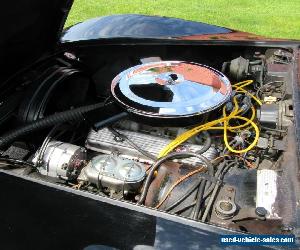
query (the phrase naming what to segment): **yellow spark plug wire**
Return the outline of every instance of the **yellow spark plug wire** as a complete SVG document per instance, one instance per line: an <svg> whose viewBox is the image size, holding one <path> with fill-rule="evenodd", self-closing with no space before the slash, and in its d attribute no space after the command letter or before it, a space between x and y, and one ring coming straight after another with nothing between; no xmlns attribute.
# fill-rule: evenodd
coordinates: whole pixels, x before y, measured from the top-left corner
<svg viewBox="0 0 300 250"><path fill-rule="evenodd" d="M159 153L158 159L166 155L172 151L181 144L202 131L207 130L224 130L224 141L225 145L228 149L230 151L234 153L244 153L252 149L257 143L259 136L259 129L253 121L255 117L256 111L254 107L251 108L252 113L250 119L238 115L243 111L239 109L236 97L233 98L234 107L233 111L228 115L226 113L225 107L223 107L223 117L213 121L211 121L196 127L183 133L176 138ZM228 142L227 135L228 131L233 132L242 128L243 128L249 125L254 128L255 132L255 137L253 141L247 148L240 150L233 149ZM250 93L242 88L254 82L251 80L241 82L232 86L239 89L245 94L247 94L252 97ZM232 119L242 120L246 122L236 126L230 126L228 122ZM256 99L252 98L259 104L261 103L260 100L255 97Z"/></svg>
<svg viewBox="0 0 300 250"><path fill-rule="evenodd" d="M249 85L253 83L253 80L248 80L244 81L234 84L233 87L238 93L243 93L249 96L253 99L260 105L262 105L262 101L260 100L255 96L244 89L244 87Z"/></svg>
<svg viewBox="0 0 300 250"><path fill-rule="evenodd" d="M232 132L233 132L238 129L243 128L249 125L251 122L252 121L254 120L256 113L256 111L254 107L252 105L251 110L251 116L247 122L240 125L234 126L232 126L228 127L228 130Z"/></svg>
<svg viewBox="0 0 300 250"><path fill-rule="evenodd" d="M251 125L254 128L255 132L255 137L252 143L246 148L241 150L237 150L231 147L228 141L227 135L227 131L231 128L232 130L232 127L229 127L228 129L228 120L225 120L224 123L224 142L227 148L230 152L236 153L238 154L245 153L250 150L257 144L259 137L259 129L255 123L250 119L240 116L234 116L234 119L237 119L246 121L247 122L243 124L243 126L247 123ZM226 116L225 109L223 109L223 116L227 117Z"/></svg>

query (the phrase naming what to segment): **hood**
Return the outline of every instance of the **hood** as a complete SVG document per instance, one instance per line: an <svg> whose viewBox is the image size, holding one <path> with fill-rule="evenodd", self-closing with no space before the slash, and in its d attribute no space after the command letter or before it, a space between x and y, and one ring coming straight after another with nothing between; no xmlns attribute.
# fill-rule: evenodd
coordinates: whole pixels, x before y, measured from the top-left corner
<svg viewBox="0 0 300 250"><path fill-rule="evenodd" d="M74 25L65 30L61 38L61 42L72 42L97 39L110 38L152 38L173 39L187 36L196 35L210 34L210 35L231 33L233 30L222 27L204 23L169 17L153 16L134 14L120 14L118 15L113 15L93 18Z"/></svg>
<svg viewBox="0 0 300 250"><path fill-rule="evenodd" d="M153 16L134 14L117 14L119 15L114 15L98 17L78 23L64 30L61 37L61 42L65 43L92 40L111 38L124 38L161 39L184 40L207 41L229 40L232 41L289 41L285 39L270 38L254 34L205 23L169 17Z"/></svg>
<svg viewBox="0 0 300 250"><path fill-rule="evenodd" d="M0 84L9 78L13 74L22 68L32 63L42 56L47 55L55 49L58 40L68 13L74 0L20 0L18 1L7 1L1 4L0 27L1 27L0 44L0 73Z"/></svg>

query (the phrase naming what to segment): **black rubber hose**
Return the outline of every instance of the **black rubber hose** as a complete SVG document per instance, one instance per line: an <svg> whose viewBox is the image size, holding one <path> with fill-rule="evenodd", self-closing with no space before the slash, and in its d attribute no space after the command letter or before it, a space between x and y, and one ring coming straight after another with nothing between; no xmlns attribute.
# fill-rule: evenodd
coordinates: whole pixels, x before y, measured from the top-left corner
<svg viewBox="0 0 300 250"><path fill-rule="evenodd" d="M217 183L214 185L214 189L212 195L211 195L207 205L204 211L204 213L201 220L203 222L205 222L209 212L217 195L217 193L221 184L223 180L224 176L226 173L235 163L233 162L224 167L222 167L222 169L219 175L219 179Z"/></svg>
<svg viewBox="0 0 300 250"><path fill-rule="evenodd" d="M214 175L214 171L213 166L209 160L205 157L196 153L190 152L175 152L167 155L166 156L161 158L153 164L145 181L144 187L139 200L139 201L136 203L141 205L145 201L147 193L153 177L154 173L159 167L162 163L173 158L182 158L182 157L186 158L191 157L195 157L199 159L206 165L208 173L212 176Z"/></svg>
<svg viewBox="0 0 300 250"><path fill-rule="evenodd" d="M200 185L197 193L196 204L193 210L191 218L196 220L198 217L198 215L200 211L202 204L203 200L203 196L206 184L206 180L203 180Z"/></svg>
<svg viewBox="0 0 300 250"><path fill-rule="evenodd" d="M21 160L19 160L11 158L0 157L0 168L4 167L8 165L10 165L16 167L33 167L35 166L31 163ZM2 163L5 162L6 164L6 165Z"/></svg>
<svg viewBox="0 0 300 250"><path fill-rule="evenodd" d="M211 146L212 142L211 137L209 133L210 132L204 131L201 133L205 134L207 139L206 139L205 143L201 149L195 152L198 154L202 154L206 152Z"/></svg>
<svg viewBox="0 0 300 250"><path fill-rule="evenodd" d="M215 178L219 179L219 177L221 173L224 169L226 167L226 163L224 160L223 164L222 162L220 167L219 165L219 167L215 174ZM204 194L203 197L204 200L207 196L209 196L212 191L213 191L215 184L216 183L212 183L207 189Z"/></svg>
<svg viewBox="0 0 300 250"><path fill-rule="evenodd" d="M128 115L128 113L126 112L121 112L121 113L113 115L110 117L104 120L102 120L94 124L93 128L97 131L105 127L113 124L118 121L127 117Z"/></svg>
<svg viewBox="0 0 300 250"><path fill-rule="evenodd" d="M166 206L165 211L167 211L167 212L171 210L176 207L182 202L189 196L197 189L201 182L201 179L199 180L192 185L180 198L173 203L167 207Z"/></svg>
<svg viewBox="0 0 300 250"><path fill-rule="evenodd" d="M34 131L36 131L50 127L60 123L63 123L69 121L74 121L83 120L85 119L83 115L86 113L103 107L105 105L102 103L97 103L99 104L95 104L81 107L70 110L57 113L48 116L42 119L40 119L29 124L25 125L10 132L4 135L0 138L0 148L2 148L14 141L18 138L22 136L26 135Z"/></svg>
<svg viewBox="0 0 300 250"><path fill-rule="evenodd" d="M178 210L173 211L174 215L175 214L181 213L190 208L194 206L195 206L196 202L197 201L193 201L193 202L177 209Z"/></svg>

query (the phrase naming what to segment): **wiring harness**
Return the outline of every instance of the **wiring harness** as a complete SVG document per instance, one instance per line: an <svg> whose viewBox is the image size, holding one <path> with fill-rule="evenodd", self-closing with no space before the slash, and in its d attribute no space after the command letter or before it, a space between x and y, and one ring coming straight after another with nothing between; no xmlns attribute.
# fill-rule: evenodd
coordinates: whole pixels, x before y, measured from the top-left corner
<svg viewBox="0 0 300 250"><path fill-rule="evenodd" d="M189 130L183 133L176 138L160 152L158 158L164 157L171 152L180 145L192 137L203 131L212 130L223 130L224 132L223 137L225 145L228 150L233 153L240 154L245 153L252 149L256 145L258 141L260 132L258 127L253 121L255 118L256 110L252 104L251 111L252 113L250 118L243 117L242 114L244 110L238 106L237 96L233 96L233 100L234 107L230 114L226 114L226 106L223 107L223 116L220 118L206 123ZM253 128L255 131L255 137L253 141L247 148L241 149L234 149L228 141L228 131L233 133L238 132L243 128ZM243 88L253 83L253 80L247 80L234 84L233 87L237 93L241 93L248 96L257 102L258 106L263 103L258 98ZM241 125L231 126L230 123L235 120L240 120L245 122Z"/></svg>

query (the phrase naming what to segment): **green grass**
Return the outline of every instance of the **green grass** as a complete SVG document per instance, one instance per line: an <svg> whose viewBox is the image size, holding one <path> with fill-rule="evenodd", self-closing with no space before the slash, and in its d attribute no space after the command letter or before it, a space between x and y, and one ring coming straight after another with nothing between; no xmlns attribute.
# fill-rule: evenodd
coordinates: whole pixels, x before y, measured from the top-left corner
<svg viewBox="0 0 300 250"><path fill-rule="evenodd" d="M137 14L156 15L183 18L184 19L204 22L265 36L277 38L281 38L300 39L300 0L75 0L67 21L66 26L69 26L78 22L94 17L115 14L135 13Z"/></svg>

